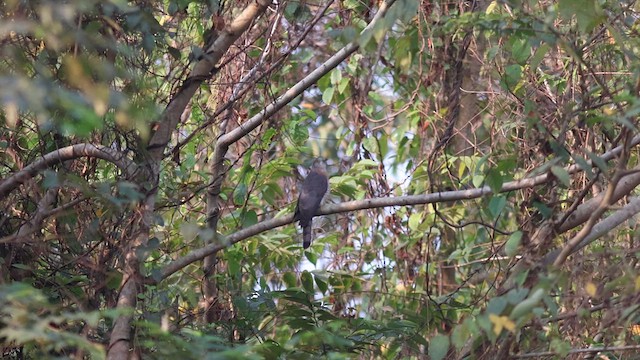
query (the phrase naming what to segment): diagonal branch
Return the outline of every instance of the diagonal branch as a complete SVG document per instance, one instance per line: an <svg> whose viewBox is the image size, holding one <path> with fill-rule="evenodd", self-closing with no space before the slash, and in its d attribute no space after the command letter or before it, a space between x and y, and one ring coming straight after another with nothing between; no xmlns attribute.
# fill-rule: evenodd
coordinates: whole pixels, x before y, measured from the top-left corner
<svg viewBox="0 0 640 360"><path fill-rule="evenodd" d="M212 182L207 191L207 226L216 234L217 223L221 212L220 197L222 185L226 174L224 159L230 146L248 134L315 83L322 77L341 63L359 48L359 41L354 41L340 50L318 67L257 114L231 131L220 136L216 144L211 165ZM369 33L375 25L379 23L395 0L388 0L382 4L373 19L362 32L362 34ZM210 303L216 300L213 298L214 286L206 276L203 288L205 302ZM209 275L208 271L212 268L215 263L214 255L217 249L195 260L204 259L205 274ZM214 247L219 242L219 238L215 235L204 248ZM212 306L206 305L209 310ZM205 312L205 317L209 316Z"/></svg>
<svg viewBox="0 0 640 360"><path fill-rule="evenodd" d="M629 203L621 208L592 227L591 231L573 248L571 253L574 253L578 251L609 232L613 229L637 214L640 212L640 197L633 197Z"/></svg>
<svg viewBox="0 0 640 360"><path fill-rule="evenodd" d="M215 231L218 216L220 212L219 199L221 188L226 171L224 163L224 159L230 145L238 141L252 131L312 85L356 51L360 46L358 42L354 41L340 50L308 75L297 83L260 112L236 128L220 137L215 147L211 169L214 178L208 191L207 202L207 221L211 229ZM377 23L379 23L395 0L390 0L382 3L379 10L373 19L360 34L365 34L372 30Z"/></svg>
<svg viewBox="0 0 640 360"><path fill-rule="evenodd" d="M219 35L205 50L206 55L196 64L188 79L168 104L160 119L158 128L150 140L148 150L154 160L158 161L162 159L164 150L177 126L181 115L189 102L202 82L210 77L216 71L215 67L229 48L271 4L271 0L257 0L250 3Z"/></svg>
<svg viewBox="0 0 640 360"><path fill-rule="evenodd" d="M263 64L258 64L238 82L238 86L234 91L230 99L226 103L221 106L201 124L197 128L180 140L177 144L170 152L176 153L184 146L191 141L193 137L212 125L216 121L218 116L233 106L239 99L247 94L253 87L248 85L249 80L253 84L264 79L276 69L281 66L284 61L288 58L291 53L295 51L306 38L309 33L318 23L323 17L335 0L330 0L324 6L316 15L307 27L305 31L295 40L293 45L288 49L286 54L277 59L276 61L271 63L267 69L261 72L256 76L259 68ZM267 53L263 51L263 58Z"/></svg>
<svg viewBox="0 0 640 360"><path fill-rule="evenodd" d="M312 85L316 83L319 79L335 68L357 50L360 46L358 41L354 41L340 50L308 75L293 86L269 105L261 112L257 114L238 127L223 136L218 140L214 157L214 164L218 164L222 165L222 161L229 146L245 136L282 108L291 101L301 94ZM388 9L396 0L392 0L381 4L380 9L373 19L361 33L362 34L369 32L383 19Z"/></svg>
<svg viewBox="0 0 640 360"><path fill-rule="evenodd" d="M621 179L621 174L617 172L614 176L599 204L589 217L584 227L566 244L564 246L554 261L554 266L558 267L562 265L569 255L573 253L578 245L585 240L587 236L591 233L595 224L614 201L614 196L617 185Z"/></svg>

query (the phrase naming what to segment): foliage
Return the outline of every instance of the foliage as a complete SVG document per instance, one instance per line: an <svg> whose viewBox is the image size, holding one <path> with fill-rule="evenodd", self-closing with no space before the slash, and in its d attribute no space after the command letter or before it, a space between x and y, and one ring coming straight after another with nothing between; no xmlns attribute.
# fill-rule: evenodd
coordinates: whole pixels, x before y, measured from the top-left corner
<svg viewBox="0 0 640 360"><path fill-rule="evenodd" d="M117 358L114 343L143 358L231 359L382 358L495 358L548 352L566 358L588 348L617 358L637 344L639 272L637 262L637 119L640 107L638 4L633 1L470 1L442 2L407 0L388 2L326 1L281 1L259 10L263 1L11 1L0 3L0 95L0 150L0 333L4 356L29 358L66 357ZM322 215L315 218L314 243L303 252L298 228L281 220L292 214L304 168L317 156L329 159L330 189ZM299 86L304 89L277 112L268 109ZM96 152L68 148L85 143L100 146ZM254 16L245 29L231 27L248 15ZM327 61L351 49L343 61ZM309 77L319 70L326 71L316 82Z"/></svg>
<svg viewBox="0 0 640 360"><path fill-rule="evenodd" d="M60 356L70 353L74 353L78 350L94 358L104 358L103 348L90 340L103 335L106 326L100 319L110 318L109 313L70 311L74 309L65 309L56 304L41 291L22 283L15 283L0 288L0 322L2 326L0 333L0 338L5 345L21 344L24 348L16 350L15 356L19 353L27 354L31 357L38 357L56 354ZM97 329L97 333L87 335L85 331L89 328ZM6 348L2 356L12 354Z"/></svg>

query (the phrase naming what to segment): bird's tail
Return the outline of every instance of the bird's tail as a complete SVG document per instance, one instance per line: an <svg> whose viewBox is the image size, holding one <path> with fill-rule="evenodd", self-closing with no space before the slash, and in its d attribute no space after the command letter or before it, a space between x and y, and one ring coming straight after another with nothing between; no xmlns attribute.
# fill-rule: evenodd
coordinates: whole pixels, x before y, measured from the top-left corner
<svg viewBox="0 0 640 360"><path fill-rule="evenodd" d="M305 226L303 226L303 248L305 249L309 248L309 247L311 243L312 227L311 223L310 223Z"/></svg>

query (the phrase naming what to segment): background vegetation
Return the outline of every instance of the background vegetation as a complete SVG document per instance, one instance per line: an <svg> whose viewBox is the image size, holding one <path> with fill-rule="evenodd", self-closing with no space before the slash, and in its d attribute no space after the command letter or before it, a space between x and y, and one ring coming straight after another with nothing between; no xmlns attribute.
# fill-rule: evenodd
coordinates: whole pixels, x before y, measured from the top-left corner
<svg viewBox="0 0 640 360"><path fill-rule="evenodd" d="M0 1L0 341L5 358L277 359L344 358L482 359L539 357L576 358L590 357L629 358L639 351L640 293L637 190L640 99L639 5L634 1L583 0L533 1L417 1L295 0L31 1ZM291 224L298 186L314 156L328 159L331 191L315 223L315 241L303 252L299 228Z"/></svg>

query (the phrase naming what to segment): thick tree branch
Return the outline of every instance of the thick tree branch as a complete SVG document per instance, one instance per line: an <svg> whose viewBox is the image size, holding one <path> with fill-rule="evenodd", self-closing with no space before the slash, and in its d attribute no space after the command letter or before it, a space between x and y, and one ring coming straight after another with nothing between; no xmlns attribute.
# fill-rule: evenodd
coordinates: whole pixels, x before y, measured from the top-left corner
<svg viewBox="0 0 640 360"><path fill-rule="evenodd" d="M147 165L152 172L146 188L151 190L139 208L136 214L139 218L135 235L125 252L124 275L120 293L118 299L117 308L121 310L135 308L137 295L141 289L140 263L145 260L139 257L138 249L147 243L155 209L155 192L158 182L160 166L164 151L178 125L181 115L201 83L212 75L216 65L229 48L271 4L271 0L256 0L248 5L239 16L230 23L221 33L212 44L207 44L206 54L195 66L189 77L175 96L170 101L160 119L157 130L152 136L147 149L149 156ZM118 317L113 325L107 359L124 359L128 357L131 346L131 327L132 315L126 314Z"/></svg>
<svg viewBox="0 0 640 360"><path fill-rule="evenodd" d="M138 250L148 243L151 225L153 224L153 218L156 194L152 192L148 194L142 203L136 210L135 216L137 217L136 222L133 227L136 232L126 245L126 247L123 251L124 256L123 277L116 307L122 313L115 320L110 336L109 345L107 356L107 360L113 360L128 359L131 347L131 323L133 319L133 310L136 306L138 293L142 291L142 277L140 273L141 262L145 259L140 257Z"/></svg>
<svg viewBox="0 0 640 360"><path fill-rule="evenodd" d="M592 227L589 232L580 239L571 249L566 256L573 254L590 244L594 241L598 239L640 212L640 198L634 197L629 203ZM547 265L558 262L562 249L558 248L551 251L545 256L541 262L543 265ZM627 184L631 184L640 185L640 173L632 175L628 175ZM584 214L588 213L594 207L593 204L588 204L585 209L581 209ZM616 192L621 195L620 187L616 187ZM590 200L602 200L601 196ZM628 192L618 197L618 201L623 196L628 194ZM614 195L614 199L618 195ZM584 217L588 219L590 217Z"/></svg>
<svg viewBox="0 0 640 360"><path fill-rule="evenodd" d="M114 164L122 170L127 178L134 178L138 168L135 163L119 152L111 148L100 145L95 145L88 143L83 143L65 147L54 151L45 155L31 164L22 169L0 183L0 198L4 198L12 191L42 171L56 164L82 157L93 157L105 160Z"/></svg>
<svg viewBox="0 0 640 360"><path fill-rule="evenodd" d="M559 233L563 233L576 227L584 223L596 210L606 193L602 193L588 200L582 204L569 216L565 222L560 225L557 229ZM627 195L640 184L640 167L636 167L634 172L631 173L622 177L615 188L611 201L615 202Z"/></svg>
<svg viewBox="0 0 640 360"><path fill-rule="evenodd" d="M329 8L335 0L332 0L327 2L310 23L302 34L294 42L291 48L287 49L287 53L279 58L274 62L270 63L268 68L257 76L259 66L257 65L240 80L231 97L210 116L206 121L201 124L193 131L180 140L176 146L172 150L173 154L178 151L193 139L193 137L212 125L217 119L217 117L230 108L241 98L254 88L251 85L264 79L278 68L300 45L311 31L318 23L322 19ZM263 51L263 56L266 56L267 53Z"/></svg>
<svg viewBox="0 0 640 360"><path fill-rule="evenodd" d="M609 232L640 212L640 197L634 197L629 203L606 218L595 225L593 227L587 236L584 237L581 242L577 244L571 253L572 254L578 251Z"/></svg>
<svg viewBox="0 0 640 360"><path fill-rule="evenodd" d="M585 240L586 236L590 234L595 224L614 201L614 195L618 184L622 176L622 170L619 166L602 198L600 203L586 221L585 226L569 241L563 247L558 256L554 261L554 266L559 267L583 240ZM626 165L626 155L624 158L624 162Z"/></svg>
<svg viewBox="0 0 640 360"><path fill-rule="evenodd" d="M33 216L26 223L22 224L16 233L10 236L0 239L0 243L19 242L25 241L23 239L40 230L41 225L46 216L48 209L54 201L59 188L55 187L47 190L38 203L37 208L34 214L29 214Z"/></svg>
<svg viewBox="0 0 640 360"><path fill-rule="evenodd" d="M231 46L267 8L271 4L271 0L256 0L248 5L241 14L222 31L213 43L205 51L206 55L195 65L193 70L183 86L170 102L161 117L158 128L150 140L148 150L154 160L158 161L162 159L164 150L177 126L182 113L202 82L210 77L214 71L216 65Z"/></svg>

